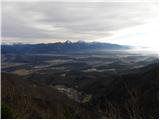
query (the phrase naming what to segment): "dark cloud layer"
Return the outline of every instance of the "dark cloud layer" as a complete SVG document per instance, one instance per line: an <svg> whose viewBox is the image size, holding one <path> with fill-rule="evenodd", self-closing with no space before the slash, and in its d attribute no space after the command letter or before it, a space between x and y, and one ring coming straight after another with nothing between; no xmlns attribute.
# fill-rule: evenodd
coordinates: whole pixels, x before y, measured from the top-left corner
<svg viewBox="0 0 160 120"><path fill-rule="evenodd" d="M4 41L15 42L19 40L22 42L32 43L34 39L36 43L37 42L53 42L67 40L67 39L74 40L93 40L101 38L106 37L112 36L116 31L134 26L145 24L149 20L155 16L156 16L156 6L155 2L95 2L38 2L2 2L2 37Z"/></svg>

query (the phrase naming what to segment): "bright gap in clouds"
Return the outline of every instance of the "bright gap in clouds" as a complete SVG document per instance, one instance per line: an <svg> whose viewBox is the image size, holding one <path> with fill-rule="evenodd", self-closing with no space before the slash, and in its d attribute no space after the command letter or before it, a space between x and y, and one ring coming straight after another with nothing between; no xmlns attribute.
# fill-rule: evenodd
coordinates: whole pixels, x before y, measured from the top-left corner
<svg viewBox="0 0 160 120"><path fill-rule="evenodd" d="M158 11L157 10L158 15L154 18L153 18L146 23L146 24L133 27L125 29L118 31L112 36L108 38L102 38L95 41L97 41L113 43L122 45L126 45L137 46L137 49L145 48L152 51L160 51L160 31L160 3L157 3Z"/></svg>
<svg viewBox="0 0 160 120"><path fill-rule="evenodd" d="M159 45L160 37L160 32L159 34L160 28L160 20L158 16L156 19L154 19L147 23L147 24L134 27L125 29L123 30L117 31L113 36L105 38L103 38L95 40L96 41L112 43L123 45L126 45L137 46L137 48L147 48L148 50L159 51L160 49Z"/></svg>

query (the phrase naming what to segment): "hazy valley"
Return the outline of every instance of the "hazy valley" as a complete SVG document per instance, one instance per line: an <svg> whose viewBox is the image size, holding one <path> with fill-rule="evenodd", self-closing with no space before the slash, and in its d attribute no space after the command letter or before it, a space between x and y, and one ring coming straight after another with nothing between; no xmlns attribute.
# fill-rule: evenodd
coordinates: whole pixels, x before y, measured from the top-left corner
<svg viewBox="0 0 160 120"><path fill-rule="evenodd" d="M87 43L71 43L67 41L66 43L31 45L2 45L2 70L2 102L10 108L15 118L159 118L159 111L158 107L159 103L159 58L157 53L146 51L134 51L128 46L122 46L113 44Z"/></svg>

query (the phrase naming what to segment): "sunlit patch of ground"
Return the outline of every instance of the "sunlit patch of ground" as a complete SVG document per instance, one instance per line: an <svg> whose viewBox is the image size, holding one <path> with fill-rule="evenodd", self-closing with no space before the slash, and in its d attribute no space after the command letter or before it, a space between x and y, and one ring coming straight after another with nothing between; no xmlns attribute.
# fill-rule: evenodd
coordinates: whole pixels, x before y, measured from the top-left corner
<svg viewBox="0 0 160 120"><path fill-rule="evenodd" d="M22 76L28 75L34 72L31 70L23 69L19 69L17 70L16 70L13 72L12 73Z"/></svg>
<svg viewBox="0 0 160 120"><path fill-rule="evenodd" d="M2 62L1 67L4 68L17 67L23 65L25 65L25 63L3 63Z"/></svg>

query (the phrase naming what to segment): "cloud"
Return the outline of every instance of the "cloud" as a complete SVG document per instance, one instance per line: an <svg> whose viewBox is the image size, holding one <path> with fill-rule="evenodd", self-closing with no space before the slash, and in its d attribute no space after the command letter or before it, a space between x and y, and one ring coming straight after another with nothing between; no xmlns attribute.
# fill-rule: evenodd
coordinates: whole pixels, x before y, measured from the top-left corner
<svg viewBox="0 0 160 120"><path fill-rule="evenodd" d="M142 25L146 23L157 15L157 8L155 2L53 2L49 1L47 2L2 2L2 38L4 41L7 40L7 42L22 42L26 43L41 42L52 42L61 41L69 39L74 41L79 40L86 40L90 41L102 38L106 38L116 34L117 31L136 26Z"/></svg>

